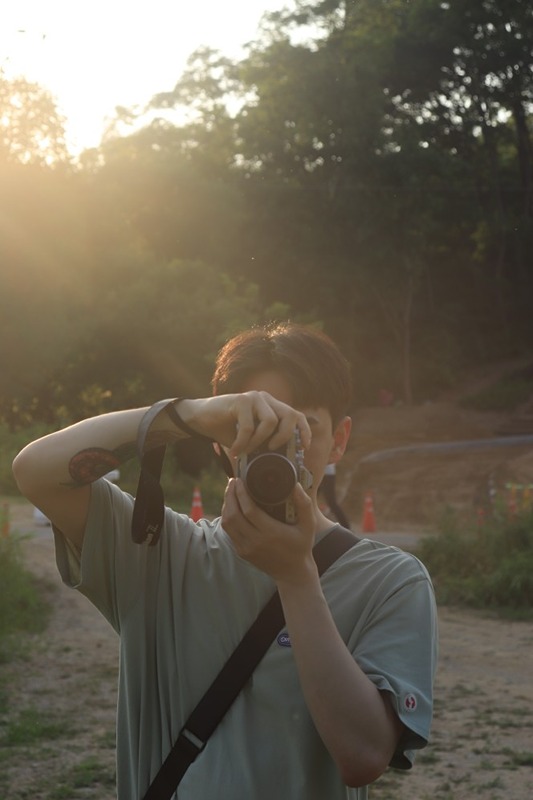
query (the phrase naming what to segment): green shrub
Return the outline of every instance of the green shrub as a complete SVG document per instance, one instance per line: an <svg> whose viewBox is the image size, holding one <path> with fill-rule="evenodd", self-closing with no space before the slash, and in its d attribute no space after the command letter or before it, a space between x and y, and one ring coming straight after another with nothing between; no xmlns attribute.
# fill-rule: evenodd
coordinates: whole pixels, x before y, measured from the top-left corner
<svg viewBox="0 0 533 800"><path fill-rule="evenodd" d="M426 565L432 576L439 601L482 608L519 610L533 616L533 512L528 511L509 518L505 513L496 510L493 516L487 519L481 524L474 520L467 520L448 510L440 523L437 535L423 539L416 553Z"/></svg>
<svg viewBox="0 0 533 800"><path fill-rule="evenodd" d="M533 377L529 371L523 370L503 375L499 380L475 393L466 397L461 400L461 406L480 411L512 411L518 406L527 401L533 393Z"/></svg>

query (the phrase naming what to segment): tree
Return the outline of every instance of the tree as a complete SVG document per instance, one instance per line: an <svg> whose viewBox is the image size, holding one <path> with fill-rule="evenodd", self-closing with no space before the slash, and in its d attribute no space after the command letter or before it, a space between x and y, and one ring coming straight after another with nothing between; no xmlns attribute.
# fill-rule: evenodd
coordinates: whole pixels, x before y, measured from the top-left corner
<svg viewBox="0 0 533 800"><path fill-rule="evenodd" d="M533 238L531 195L533 182L533 165L529 119L533 100L533 12L531 5L517 0L470 0L466 2L428 3L421 1L411 4L406 23L397 40L398 54L393 64L389 83L399 115L419 130L419 138L427 146L445 151L464 167L465 178L463 190L471 193L471 203L478 208L478 219L472 223L471 277L479 276L474 294L485 297L486 324L494 329L494 315L500 339L507 334L508 342L513 340L529 314L526 310L517 317L515 312L532 288L530 270L527 265Z"/></svg>
<svg viewBox="0 0 533 800"><path fill-rule="evenodd" d="M528 259L533 237L530 214L531 11L515 0L411 0L299 0L288 10L267 15L259 37L236 64L209 49L196 52L174 89L152 98L153 122L128 137L112 136L87 156L71 182L76 200L58 215L69 223L63 235L50 216L17 220L65 271L51 274L50 259L19 257L19 274L52 275L52 283L76 276L66 295L73 310L63 347L56 318L44 335L58 340L57 359L43 362L43 383L24 393L25 403L43 415L103 409L154 393L194 392L207 382L209 353L220 332L271 315L275 306L303 321L319 320L342 344L358 374L363 373L364 401L371 401L384 385L409 402L439 390L462 363L511 350L532 339L533 329L528 303L533 283ZM207 305L214 313L207 322L200 311ZM65 248L70 254L71 273L66 269Z"/></svg>
<svg viewBox="0 0 533 800"><path fill-rule="evenodd" d="M365 346L365 331L378 347L377 360L383 361L382 349L388 336L392 336L395 355L387 360L392 364L403 363L402 385L406 401L411 401L411 323L413 306L425 267L426 250L416 219L420 187L410 178L407 191L396 182L397 165L391 166L390 120L395 107L383 84L392 60L398 3L386 4L387 19L371 5L327 2L313 4L300 2L294 12L271 15L267 41L257 42L240 68L245 91L251 98L237 117L237 137L248 179L246 193L251 200L249 238L260 252L253 275L268 272L269 291L287 298L293 307L322 315L343 332L353 359ZM319 34L312 42L298 43L293 36L295 26L318 26ZM401 213L400 201L415 214ZM399 298L401 302L401 325L397 313ZM401 201L394 200L400 190ZM391 223L394 218L405 224Z"/></svg>
<svg viewBox="0 0 533 800"><path fill-rule="evenodd" d="M48 412L44 389L51 374L60 367L69 350L75 346L82 329L86 296L86 267L92 253L77 175L39 165L14 163L0 166L0 269L2 289L0 296L0 414L12 426L32 417L34 408L41 407L40 419L46 420Z"/></svg>
<svg viewBox="0 0 533 800"><path fill-rule="evenodd" d="M512 347L530 317L512 318L532 280L523 262L529 205L529 136L524 122L531 96L532 54L531 8L514 0L493 0L447 3L419 0L407 4L393 0L348 2L299 0L291 11L271 15L267 38L255 44L241 68L245 89L252 98L239 115L237 133L251 187L259 200L250 206L253 220L250 235L257 247L258 227L267 227L268 244L258 268L268 269L269 284L280 274L275 291L285 284L292 304L299 290L305 303L317 295L328 320L338 313L354 318L363 305L353 295L373 296L365 325L373 341L389 329L396 344L428 340L428 329L454 325L455 334L472 343L470 354L486 355L494 346ZM404 347L404 394L409 399L411 353ZM516 164L520 166L523 203L517 208ZM314 28L319 34L303 43L297 34ZM518 133L513 151L506 111ZM361 331L347 321L345 326L360 343ZM435 313L431 320L423 311L431 306ZM333 307L340 296L344 308ZM371 316L381 324L367 324Z"/></svg>
<svg viewBox="0 0 533 800"><path fill-rule="evenodd" d="M5 78L0 70L0 161L9 162L47 164L66 163L69 159L65 138L64 119L59 113L52 97L48 91L22 77L11 79Z"/></svg>

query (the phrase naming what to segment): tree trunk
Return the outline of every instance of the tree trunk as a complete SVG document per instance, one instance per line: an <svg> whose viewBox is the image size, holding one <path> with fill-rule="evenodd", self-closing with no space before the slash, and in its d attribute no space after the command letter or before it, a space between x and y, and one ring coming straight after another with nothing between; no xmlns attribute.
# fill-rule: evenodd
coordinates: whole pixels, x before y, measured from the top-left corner
<svg viewBox="0 0 533 800"><path fill-rule="evenodd" d="M521 100L518 96L514 101L512 110L516 131L517 148L520 176L520 180L523 193L523 210L525 218L531 218L533 215L533 165L532 148L525 110Z"/></svg>

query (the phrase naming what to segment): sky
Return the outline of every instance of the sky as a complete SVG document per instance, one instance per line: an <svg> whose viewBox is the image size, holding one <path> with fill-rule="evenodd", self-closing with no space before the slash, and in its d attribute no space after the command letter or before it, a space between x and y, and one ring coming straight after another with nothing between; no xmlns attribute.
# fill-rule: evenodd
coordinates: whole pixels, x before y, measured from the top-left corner
<svg viewBox="0 0 533 800"><path fill-rule="evenodd" d="M60 111L67 119L66 131L69 147L74 153L99 144L108 118L113 117L115 106L142 106L156 93L172 90L179 78L188 57L198 46L209 45L232 57L239 56L242 45L254 38L262 15L266 10L276 10L288 4L282 0L0 0L0 73L8 77L23 76L47 88L53 95Z"/></svg>

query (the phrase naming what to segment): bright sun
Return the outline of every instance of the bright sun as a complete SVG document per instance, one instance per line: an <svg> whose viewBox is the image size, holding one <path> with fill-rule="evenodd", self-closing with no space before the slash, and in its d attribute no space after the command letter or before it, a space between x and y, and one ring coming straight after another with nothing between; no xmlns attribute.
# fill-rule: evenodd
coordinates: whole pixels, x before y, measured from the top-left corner
<svg viewBox="0 0 533 800"><path fill-rule="evenodd" d="M238 55L240 46L254 37L262 13L285 5L281 0L205 0L197 4L176 0L79 0L75 3L62 0L18 0L12 3L2 3L0 14L0 76L24 76L50 90L67 120L67 134L73 151L99 144L106 118L112 117L116 105L130 106L143 105L155 93L173 88L191 52L200 45L211 45L229 55Z"/></svg>

